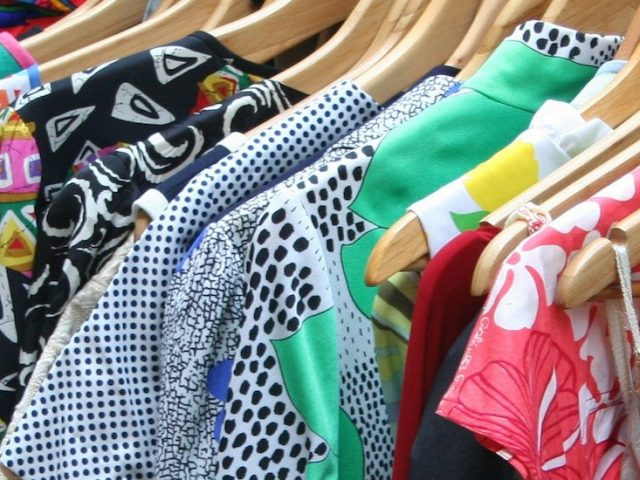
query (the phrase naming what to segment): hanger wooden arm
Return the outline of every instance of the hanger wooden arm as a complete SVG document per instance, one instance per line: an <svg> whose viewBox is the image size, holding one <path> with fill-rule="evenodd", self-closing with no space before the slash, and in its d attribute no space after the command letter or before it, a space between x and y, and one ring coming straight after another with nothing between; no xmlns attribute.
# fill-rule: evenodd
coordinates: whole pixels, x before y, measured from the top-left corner
<svg viewBox="0 0 640 480"><path fill-rule="evenodd" d="M113 35L141 22L148 0L104 0L85 13L69 20L55 29L48 29L30 38L24 40L22 44L40 64L47 62L68 53Z"/></svg>
<svg viewBox="0 0 640 480"><path fill-rule="evenodd" d="M561 275L556 292L555 300L558 305L564 308L572 308L592 299L597 299L604 293L606 299L619 288L608 288L617 278L617 267L613 244L626 244L631 265L637 265L640 261L640 210L638 210L616 224L611 230L608 238L596 239L581 250L569 263Z"/></svg>
<svg viewBox="0 0 640 480"><path fill-rule="evenodd" d="M617 60L629 60L633 53L640 43L640 9L638 7L624 36L624 40L614 58Z"/></svg>
<svg viewBox="0 0 640 480"><path fill-rule="evenodd" d="M432 0L416 23L401 41L380 61L353 81L380 103L385 102L399 91L408 88L431 68L444 62L455 50L462 40L472 24L480 5L480 0L457 1L454 5L451 0ZM397 72L403 72L402 76L398 77Z"/></svg>
<svg viewBox="0 0 640 480"><path fill-rule="evenodd" d="M462 81L467 80L473 75L505 38L511 34L516 26L526 20L534 18L540 18L551 0L535 0L515 1L511 0L507 4L500 15L496 18L491 27L485 34L479 46L474 53L470 60L465 63L457 78Z"/></svg>
<svg viewBox="0 0 640 480"><path fill-rule="evenodd" d="M159 15L125 31L101 40L78 50L64 55L42 65L40 71L44 83L66 77L76 72L102 64L179 38L199 29L203 23L215 10L221 0L183 0L170 9Z"/></svg>
<svg viewBox="0 0 640 480"><path fill-rule="evenodd" d="M346 73L365 53L377 34L379 26L387 15L393 3L386 0L360 0L338 31L320 48L304 59L275 77L279 81L289 86L308 93L315 92L326 86Z"/></svg>
<svg viewBox="0 0 640 480"><path fill-rule="evenodd" d="M541 208L549 212L553 218L562 214L578 203L584 201L612 182L638 165L640 152L640 141L637 141L623 151L594 168L581 178L571 180L572 183L541 204ZM472 295L477 296L486 294L502 263L507 257L528 235L527 223L523 221L518 221L507 227L492 240L482 253L474 272L471 290ZM591 148L573 160L581 160L590 155ZM640 119L640 113L633 118L636 122ZM605 155L610 155L610 151L605 151ZM602 146L597 150L602 153ZM567 167L571 161L562 167ZM604 141L610 138L605 136ZM635 133L637 139L637 129Z"/></svg>
<svg viewBox="0 0 640 480"><path fill-rule="evenodd" d="M416 261L428 253L427 237L417 216L410 211L392 225L376 244L369 257L365 273L365 283L369 286L378 285L397 272L406 270Z"/></svg>
<svg viewBox="0 0 640 480"><path fill-rule="evenodd" d="M351 79L356 78L365 73L381 60L405 37L422 15L430 2L430 0L397 0L393 5L388 16L381 24L377 35L367 51L358 62L345 76Z"/></svg>
<svg viewBox="0 0 640 480"><path fill-rule="evenodd" d="M321 2L314 0L280 0L258 11L247 17L209 31L215 37L236 54L257 62L269 60L275 46L282 52L294 44L291 39L297 39L303 36L310 36L343 20L347 17L356 4L358 0L325 0Z"/></svg>
<svg viewBox="0 0 640 480"><path fill-rule="evenodd" d="M628 42L623 42L624 49L623 56L632 47L634 47L633 53L625 66L598 96L582 108L582 114L585 119L599 118L611 126L616 127L633 115L638 109L640 102L637 95L640 88L640 50L637 46L640 33L640 8L634 17L629 30L631 35L630 46L624 46Z"/></svg>
<svg viewBox="0 0 640 480"><path fill-rule="evenodd" d="M583 0L553 0L541 18L544 20L585 32L596 32L602 34L619 34L627 29L638 6L638 0L591 0L587 2Z"/></svg>

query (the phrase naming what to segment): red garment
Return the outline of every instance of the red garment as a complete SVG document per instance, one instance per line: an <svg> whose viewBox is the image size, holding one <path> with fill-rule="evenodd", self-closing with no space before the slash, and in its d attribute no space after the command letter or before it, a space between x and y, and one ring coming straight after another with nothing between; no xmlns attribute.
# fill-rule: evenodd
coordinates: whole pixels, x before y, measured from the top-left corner
<svg viewBox="0 0 640 480"><path fill-rule="evenodd" d="M471 283L475 266L484 248L501 230L492 226L483 226L475 230L464 232L451 241L432 258L424 270L418 290L412 321L399 412L393 472L393 480L409 479L410 452L419 427L427 397L439 368L448 351L465 327L472 322L484 303L485 297L474 297L470 295Z"/></svg>

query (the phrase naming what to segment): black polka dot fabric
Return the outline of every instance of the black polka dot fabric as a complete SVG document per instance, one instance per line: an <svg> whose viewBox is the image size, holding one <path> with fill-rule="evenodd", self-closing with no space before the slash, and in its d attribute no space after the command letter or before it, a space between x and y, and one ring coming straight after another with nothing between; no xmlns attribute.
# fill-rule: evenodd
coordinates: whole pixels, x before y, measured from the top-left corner
<svg viewBox="0 0 640 480"><path fill-rule="evenodd" d="M247 142L241 148L195 178L157 221L152 223L128 256L92 316L60 355L25 416L16 427L15 434L0 455L0 461L24 479L55 479L82 478L101 479L126 478L134 479L157 478L155 470L158 447L158 405L161 394L161 335L166 294L176 266L199 231L224 209L240 201L252 191L271 181L307 157L325 148L340 135L341 129L360 125L379 111L379 106L368 96L351 83L343 82L312 103ZM172 478L189 478L182 473Z"/></svg>
<svg viewBox="0 0 640 480"><path fill-rule="evenodd" d="M441 75L428 78L375 118L328 149L321 160L287 180L280 186L260 194L208 227L206 234L174 277L168 301L163 331L163 394L160 401L159 430L160 447L158 478L224 478L220 468L233 478L248 478L258 468L260 478L272 470L262 471L268 457L275 474L295 476L309 473L308 462L334 454L335 445L329 446L318 434L313 432L288 399L283 378L278 379L277 358L269 344L247 345L239 353L248 358L247 372L261 368L254 385L244 382L238 388L238 398L227 398L228 376L246 367L233 365L245 301L269 293L266 289L255 291L258 285L273 278L279 271L270 267L263 273L247 277L244 270L249 267L248 255L262 266L267 260L264 248L247 250L252 237L261 245L270 238L281 246L292 245L293 250L309 248L305 238L291 239L292 225L281 226L275 235L265 232L257 238L253 235L257 224L279 189L293 186L313 173L326 170L326 165L348 156L349 161L361 155L371 155L373 148L367 142L380 137L396 126L421 112L438 101L456 83L452 77ZM293 284L275 286L274 298L264 306L264 313L269 315L264 329L271 333L284 313L275 309L291 304L286 298L294 296ZM305 280L297 286L304 292L313 286L317 293L308 297L308 306L315 311L322 307L322 298L330 298L330 291L304 276L304 271L300 274ZM230 448L244 444L239 465L230 458L220 466L217 455L220 441ZM244 426L236 428L224 422L225 415L239 414ZM339 405L338 370L334 368L335 402ZM246 336L251 342L257 338L259 327L255 323ZM286 322L289 329L298 329L297 319ZM294 276L293 264L285 266L285 273ZM254 464L247 459L254 455L260 460ZM282 251L277 248L273 258L279 259ZM269 447L270 437L277 440L273 448ZM229 431L238 435L229 443ZM253 402L260 402L260 408L252 408ZM249 399L245 407L240 399Z"/></svg>
<svg viewBox="0 0 640 480"><path fill-rule="evenodd" d="M551 23L540 21L528 21L519 25L508 39L518 41L527 44L537 51L546 55L571 60L579 64L599 66L613 58L622 41L622 37L614 36L602 36L595 34L588 34L555 25Z"/></svg>

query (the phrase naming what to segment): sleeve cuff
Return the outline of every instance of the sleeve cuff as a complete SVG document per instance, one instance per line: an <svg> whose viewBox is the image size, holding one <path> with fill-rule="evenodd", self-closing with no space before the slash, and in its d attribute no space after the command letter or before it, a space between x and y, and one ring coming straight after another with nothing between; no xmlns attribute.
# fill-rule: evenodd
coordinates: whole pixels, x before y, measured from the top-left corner
<svg viewBox="0 0 640 480"><path fill-rule="evenodd" d="M169 203L164 195L159 191L155 189L150 189L134 202L133 207L133 214L134 218L138 218L140 210L144 210L151 219L154 220L158 218L165 210Z"/></svg>

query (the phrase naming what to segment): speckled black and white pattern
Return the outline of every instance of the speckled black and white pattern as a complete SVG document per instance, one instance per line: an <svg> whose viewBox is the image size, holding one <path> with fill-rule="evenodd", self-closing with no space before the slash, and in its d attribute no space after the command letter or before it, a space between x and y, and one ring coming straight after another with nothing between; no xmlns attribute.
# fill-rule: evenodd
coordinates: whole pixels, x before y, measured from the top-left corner
<svg viewBox="0 0 640 480"><path fill-rule="evenodd" d="M202 430L210 433L213 428L209 420L221 414L220 401L206 394L205 384L200 383L200 391L195 394L182 386L196 378L205 378L209 368L222 358L220 350L214 349L209 342L192 343L186 352L181 346L183 341L173 335L209 338L221 335L215 331L221 324L221 319L236 326L236 334L244 317L237 311L243 309L246 291L247 298L252 298L252 279L241 276L232 277L230 273L250 266L247 249L258 221L276 193L274 189L257 196L209 227L204 240L193 252L175 279L169 304L180 303L185 295L204 298L187 318L178 317L164 324L169 325L179 322L182 326L174 326L171 332L163 331L164 343L174 352L162 368L167 372L161 405L167 403L160 418L161 434L171 438L160 442L162 446L159 465L159 477L169 478L187 470L189 478L210 478L215 475L217 444L212 435L202 434ZM280 188L293 185L309 176L310 172L325 170L327 164L341 158L348 152L372 139L377 138L402 122L416 115L442 98L444 94L455 82L451 77L442 75L427 79L369 122L334 145L325 153L320 161L284 182ZM211 264L211 272L204 282L202 277L189 283L189 291L182 293L181 279L190 276L188 270L202 264ZM269 419L242 411L241 419L258 417L267 433L273 434L275 427ZM176 439L176 418L188 425L202 425L197 431L188 427L182 428L183 433ZM263 395L283 395L283 391L278 388L262 388ZM274 413L284 412L285 402L277 400L272 403ZM241 472L242 465L228 465L224 463L223 468L235 469L233 476ZM275 356L264 355L267 367L275 366ZM291 426L307 434L306 427L300 427L298 421L291 420ZM224 438L227 434L223 430L223 446L234 449L235 439L230 445ZM316 442L310 441L311 454L315 455ZM302 450L295 448L296 458L301 461ZM234 356L235 348L225 352L230 359ZM248 332L249 338L255 338L256 330ZM226 265L225 273L221 273L219 265ZM218 292L216 296L206 294L209 290ZM256 451L264 449L256 443L254 447ZM188 378L175 381L182 374ZM273 273L267 272L265 278L270 278ZM242 395L245 383L237 395ZM273 324L267 321L267 329ZM231 413L234 404L230 400ZM299 285L306 290L309 286ZM178 311L185 308L177 306ZM173 446L174 441L180 445Z"/></svg>
<svg viewBox="0 0 640 480"><path fill-rule="evenodd" d="M393 446L376 363L370 354L371 340L371 323L353 307L347 284L341 276L340 244L361 235L373 227L344 208L353 200L366 168L380 140L378 139L347 154L345 161L326 164L305 179L301 179L290 189L281 189L271 200L256 228L249 251L246 280L249 289L245 305L245 322L240 333L240 343L228 392L242 406L236 413L228 408L224 425L240 423L242 418L264 408L279 426L277 432L285 432L297 454L277 463L267 461L273 452L271 448L244 461L247 450L268 439L266 432L259 432L241 446L237 446L237 432L225 433L220 446L220 478L234 478L241 465L275 475L282 471L295 477L298 462L313 462L314 449L307 447L308 427L302 435L296 435L294 426L281 425L273 411L275 405L287 405L285 411L297 409L288 391L266 392L255 381L256 376L266 373L267 378L281 378L288 366L280 363L271 343L294 336L309 318L325 311L334 322L333 330L327 326L327 333L335 335L322 340L328 349L332 341L339 355L337 365L323 365L324 373L334 367L339 378L340 389L335 400L358 431L364 454L364 478L389 478ZM265 355L274 357L275 362L267 366L261 360ZM254 347L251 356L243 356L244 345ZM257 360L259 371L251 371L247 364ZM341 458L338 451L331 451L344 462L355 462L346 455ZM259 405L253 405L250 399L259 394L261 398ZM315 372L309 371L310 385L314 384ZM263 346L261 355L255 346ZM299 360L305 362L304 354Z"/></svg>
<svg viewBox="0 0 640 480"><path fill-rule="evenodd" d="M248 253L246 278L249 286L245 303L245 320L239 337L243 340L234 358L232 382L229 386L226 413L220 445L220 465L219 478L228 479L242 478L241 469L245 468L254 474L260 472L267 478L304 478L308 473L308 464L339 456L337 445L331 446L329 439L314 431L306 411L299 411L286 379L283 366L275 345L294 336L304 327L304 319L332 309L332 294L326 269L306 267L324 265L323 250L314 233L315 228L297 201L276 195L273 201L283 206L262 217L273 229L257 229ZM322 400L330 403L318 407L332 411L325 412L321 419L328 423L337 416L340 403L339 380L339 365L335 356L328 364L315 365L313 359L302 356L298 360L307 373L306 382L323 390ZM327 325L325 338L320 342L328 349L335 349L335 316L330 316L333 326ZM257 426L248 439L240 438L247 430L243 419L254 418ZM313 357L314 351L305 350L309 357ZM331 436L338 436L335 425ZM262 385L260 379L264 378L269 385ZM283 386L275 389L269 388L274 384ZM272 431L265 427L273 423ZM302 222L291 223L292 218ZM281 443L273 439L284 439Z"/></svg>
<svg viewBox="0 0 640 480"><path fill-rule="evenodd" d="M379 106L353 84L346 82L335 87L316 101L248 141L243 147L194 179L157 221L153 222L125 260L107 292L90 318L55 363L28 412L18 425L14 436L0 455L0 460L24 479L59 480L76 477L93 479L134 478L161 478L155 471L158 452L158 404L162 394L161 373L161 333L166 298L175 268L199 232L218 214L307 157L325 148L353 128L379 112ZM188 478L189 466L201 460L184 453L175 441L170 443L170 460L180 453L181 474L170 478ZM181 433L190 438L191 433L169 425L172 436L179 440Z"/></svg>
<svg viewBox="0 0 640 480"><path fill-rule="evenodd" d="M519 25L507 39L525 43L533 49L543 54L555 57L568 59L580 64L598 66L613 58L622 41L622 37L616 36L604 36L596 34L588 34L559 26L547 22L532 20Z"/></svg>

